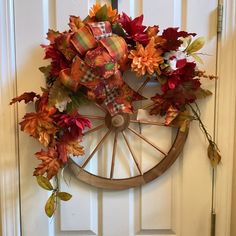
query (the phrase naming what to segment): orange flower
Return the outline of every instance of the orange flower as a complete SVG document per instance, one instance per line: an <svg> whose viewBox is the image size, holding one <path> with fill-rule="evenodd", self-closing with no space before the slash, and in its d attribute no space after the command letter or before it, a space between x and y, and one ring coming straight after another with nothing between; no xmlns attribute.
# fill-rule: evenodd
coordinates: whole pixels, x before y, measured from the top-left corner
<svg viewBox="0 0 236 236"><path fill-rule="evenodd" d="M113 10L111 5L108 5L107 8L107 15L108 17L112 22L116 20L118 16L117 14L117 10L115 9ZM102 7L100 3L95 3L91 8L89 11L89 15L91 18L95 16L96 14L101 8Z"/></svg>
<svg viewBox="0 0 236 236"><path fill-rule="evenodd" d="M155 46L155 40L153 37L145 48L141 44L137 44L137 46L136 50L131 50L129 56L128 56L131 60L132 58L131 70L136 72L138 76L142 76L146 74L147 72L150 76L151 75L156 71L159 75L161 72L159 66L159 65L163 63L162 50L160 49L156 49Z"/></svg>
<svg viewBox="0 0 236 236"><path fill-rule="evenodd" d="M31 136L37 139L38 139L39 142L45 146L48 146L51 141L53 141L54 134L56 133L57 129L53 124L53 120L50 118L48 114L43 112L35 113L31 112L33 113L27 113L24 117L22 122L20 122L21 128L21 130L27 133Z"/></svg>

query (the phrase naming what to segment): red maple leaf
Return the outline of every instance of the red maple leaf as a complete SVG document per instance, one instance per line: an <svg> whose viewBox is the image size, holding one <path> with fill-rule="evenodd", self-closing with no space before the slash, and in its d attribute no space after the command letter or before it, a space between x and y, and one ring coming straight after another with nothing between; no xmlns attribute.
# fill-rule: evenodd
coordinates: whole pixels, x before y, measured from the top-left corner
<svg viewBox="0 0 236 236"><path fill-rule="evenodd" d="M168 51L174 50L178 49L178 48L182 43L182 41L178 38L182 37L186 37L190 35L194 36L197 34L193 33L189 33L184 31L178 31L179 28L168 28L163 31L162 36L166 41L163 46L164 49Z"/></svg>

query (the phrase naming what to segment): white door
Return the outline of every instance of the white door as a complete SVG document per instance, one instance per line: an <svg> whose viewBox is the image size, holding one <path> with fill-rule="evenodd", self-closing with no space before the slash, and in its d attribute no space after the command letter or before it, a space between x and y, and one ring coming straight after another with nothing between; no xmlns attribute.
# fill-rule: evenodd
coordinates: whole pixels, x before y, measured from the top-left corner
<svg viewBox="0 0 236 236"><path fill-rule="evenodd" d="M20 179L22 236L85 235L114 236L154 235L159 236L163 235L176 236L209 236L211 227L211 169L206 154L206 143L197 123L193 123L183 153L176 162L164 175L143 187L121 191L113 191L99 190L76 180L72 173L63 173L69 186L62 181L62 188L72 193L73 197L69 202L61 203L56 215L53 219L48 219L44 213L44 203L48 197L47 192L38 187L32 173L37 163L32 154L39 150L40 146L33 140L24 134L19 132ZM28 91L39 91L40 86L44 86L44 80L37 67L44 65L43 51L38 45L48 43L44 40L48 27L62 31L67 27L69 15L78 15L83 18L87 15L89 7L93 4L94 0L15 0L15 34L16 52L17 90L18 94ZM210 75L216 72L217 26L217 0L190 0L186 1L176 0L119 0L119 12L123 11L134 17L143 13L145 17L145 25L152 25L157 24L162 29L169 26L178 26L182 29L195 33L206 38L206 45L203 52L212 56L204 56L205 63L204 67ZM214 108L214 95L203 102L204 106L200 104L202 111L202 118L208 129L213 134ZM33 108L20 103L18 111L19 121L25 113ZM208 89L214 92L214 81L208 81L203 84ZM150 138L155 139L154 133L149 132ZM165 141L168 137L163 136Z"/></svg>

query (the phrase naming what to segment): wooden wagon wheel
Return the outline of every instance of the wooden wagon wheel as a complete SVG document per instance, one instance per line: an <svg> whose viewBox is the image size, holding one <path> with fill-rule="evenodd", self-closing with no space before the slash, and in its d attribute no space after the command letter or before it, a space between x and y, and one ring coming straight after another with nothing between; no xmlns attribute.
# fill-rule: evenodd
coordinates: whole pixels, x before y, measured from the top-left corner
<svg viewBox="0 0 236 236"><path fill-rule="evenodd" d="M74 172L75 176L80 180L91 185L99 188L120 190L139 186L149 182L160 176L174 163L184 146L188 133L188 128L183 132L177 131L174 141L169 150L166 152L162 150L148 138L131 127L131 124L160 126L164 126L164 124L159 122L152 122L145 120L132 119L132 115L125 113L119 113L113 116L111 116L102 106L95 104L99 109L103 111L104 116L94 115L85 115L83 116L93 120L100 120L102 123L85 132L83 139L86 143L86 135L91 134L95 134L100 130L106 128L107 130L105 134L98 143L90 154L84 158L83 162L79 164L72 158L70 159L69 164L70 169ZM113 145L111 155L111 163L109 176L106 177L94 174L85 169L88 164L98 150L102 149L105 142L113 132L114 136ZM159 153L163 155L163 157L160 162L148 169L147 171L143 172L139 162L138 161L134 150L127 137L128 134L133 134L136 138L141 140L154 149ZM132 162L137 171L137 175L124 178L114 178L114 169L117 152L117 146L119 139L123 139L132 158ZM138 90L140 94L148 82L147 79ZM151 106L146 106L141 109L147 108ZM134 113L138 112L137 108ZM169 126L168 129L172 129Z"/></svg>

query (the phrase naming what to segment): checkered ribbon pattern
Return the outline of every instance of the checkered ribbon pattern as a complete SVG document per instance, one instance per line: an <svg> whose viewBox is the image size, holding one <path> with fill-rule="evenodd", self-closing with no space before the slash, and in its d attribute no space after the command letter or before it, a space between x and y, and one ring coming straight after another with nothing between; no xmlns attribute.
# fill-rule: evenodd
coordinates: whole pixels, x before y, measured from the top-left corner
<svg viewBox="0 0 236 236"><path fill-rule="evenodd" d="M62 70L59 75L62 83L73 91L75 91L82 85L88 88L90 94L100 103L105 105L110 113L113 115L120 112L131 113L132 111L132 101L144 99L144 98L134 91L123 81L119 68L119 62L127 53L127 44L123 38L112 34L111 24L107 21L102 22L88 23L70 36L70 41L79 54L74 57L71 68Z"/></svg>

